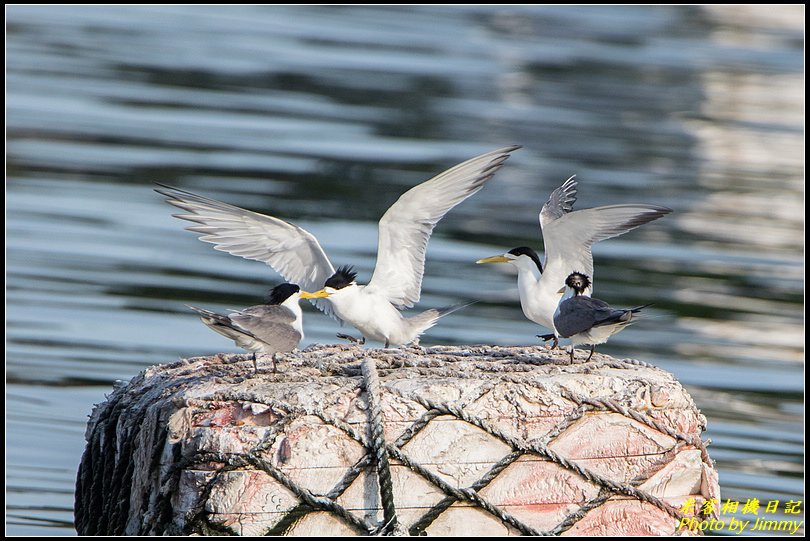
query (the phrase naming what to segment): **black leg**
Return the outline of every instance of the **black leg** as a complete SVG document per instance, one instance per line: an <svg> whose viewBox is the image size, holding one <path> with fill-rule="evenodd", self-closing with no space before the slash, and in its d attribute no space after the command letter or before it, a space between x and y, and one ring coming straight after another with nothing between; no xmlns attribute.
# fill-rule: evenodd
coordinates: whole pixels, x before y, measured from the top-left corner
<svg viewBox="0 0 810 541"><path fill-rule="evenodd" d="M254 351L253 354L253 360L254 370L254 374L257 374L258 372L257 359L257 352Z"/></svg>
<svg viewBox="0 0 810 541"><path fill-rule="evenodd" d="M586 358L586 362L590 360L593 354L595 349L595 345L593 345L592 344L590 353L587 359Z"/></svg>
<svg viewBox="0 0 810 541"><path fill-rule="evenodd" d="M572 343L570 351L570 361L573 362L574 360L574 347Z"/></svg>

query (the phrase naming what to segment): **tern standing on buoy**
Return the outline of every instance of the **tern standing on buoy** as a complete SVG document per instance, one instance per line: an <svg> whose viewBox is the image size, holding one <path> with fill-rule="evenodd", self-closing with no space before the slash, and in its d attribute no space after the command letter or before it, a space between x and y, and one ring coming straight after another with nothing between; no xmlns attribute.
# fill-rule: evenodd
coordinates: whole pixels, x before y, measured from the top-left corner
<svg viewBox="0 0 810 541"><path fill-rule="evenodd" d="M555 327L557 336L571 340L570 360L574 360L574 347L580 344L591 345L591 351L586 361L591 359L596 345L604 343L613 335L621 331L633 321L633 316L649 304L630 309L615 309L611 307L604 301L582 295L584 291L590 287L591 283L587 275L577 272L569 275L565 282L565 287L559 290L559 294L563 295L554 314L553 322Z"/></svg>
<svg viewBox="0 0 810 541"><path fill-rule="evenodd" d="M377 260L371 280L363 286L356 283L356 274L346 266L336 271L315 237L304 229L280 219L250 211L188 192L164 186L156 191L166 196L169 203L188 212L175 216L198 224L187 229L202 234L200 240L216 244L216 249L249 259L265 262L286 279L321 297L313 301L320 310L354 326L367 338L389 345L403 345L413 343L440 318L458 308L431 309L408 318L399 311L414 306L420 298L426 248L434 227L448 211L480 190L494 175L518 146L512 146L483 154L464 162L405 192L380 219Z"/></svg>
<svg viewBox="0 0 810 541"><path fill-rule="evenodd" d="M283 283L273 288L264 304L249 307L242 310L234 310L229 314L225 315L192 306L187 306L199 314L203 323L216 332L234 341L236 345L254 353L253 359L254 370L258 372L256 353L269 354L273 356L273 371L276 371L276 357L278 353L294 351L304 336L301 309L298 301L303 298L316 298L310 293L301 291L296 284Z"/></svg>
<svg viewBox="0 0 810 541"><path fill-rule="evenodd" d="M530 247L515 248L504 254L481 259L477 263L509 263L518 269L518 288L521 306L526 318L554 331L554 315L562 294L560 290L568 276L574 272L581 272L589 277L589 286L581 294L589 296L592 290L593 266L592 245L597 242L621 235L672 212L670 208L644 204L631 204L613 205L572 211L576 198L577 184L575 177L571 177L560 187L554 190L540 211L539 218L544 243L545 259L542 264L539 255ZM556 348L558 338L553 334L540 336L547 340L553 340Z"/></svg>

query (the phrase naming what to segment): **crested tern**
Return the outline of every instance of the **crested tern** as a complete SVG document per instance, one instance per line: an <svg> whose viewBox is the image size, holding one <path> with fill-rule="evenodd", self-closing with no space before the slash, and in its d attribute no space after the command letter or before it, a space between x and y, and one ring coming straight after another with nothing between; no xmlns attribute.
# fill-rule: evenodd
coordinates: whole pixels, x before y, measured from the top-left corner
<svg viewBox="0 0 810 541"><path fill-rule="evenodd" d="M615 309L611 307L604 301L583 295L584 291L591 286L590 278L583 273L575 272L566 277L565 286L558 291L563 295L554 314L553 321L558 337L571 339L570 360L574 360L574 347L580 344L591 345L591 351L586 361L591 359L596 345L604 343L613 335L621 331L634 320L633 316L649 304L629 309Z"/></svg>
<svg viewBox="0 0 810 541"><path fill-rule="evenodd" d="M511 153L521 147L516 145L482 154L455 166L405 192L384 214L379 222L377 261L371 278L366 285L357 285L355 272L347 266L336 270L315 237L306 230L278 218L257 213L178 189L162 185L156 191L167 197L167 202L187 212L174 216L196 223L187 230L201 234L200 240L213 243L216 249L245 258L264 262L289 281L296 283L308 291L316 290L315 306L330 316L353 325L364 337L384 343L386 347L413 343L442 317L461 307L457 306L440 309L431 309L410 317L403 316L401 310L414 306L420 299L427 243L435 226L448 211L480 190L502 166Z"/></svg>
<svg viewBox="0 0 810 541"><path fill-rule="evenodd" d="M299 299L316 298L313 294L301 290L297 284L284 283L274 287L268 296L265 304L253 306L240 310L232 310L230 314L225 315L192 306L187 306L199 314L203 323L216 332L234 341L236 345L254 353L254 370L258 372L256 354L273 354L273 371L276 372L276 354L293 351L304 337L302 321L302 311L299 305Z"/></svg>
<svg viewBox="0 0 810 541"><path fill-rule="evenodd" d="M625 204L604 206L573 211L577 190L577 182L573 175L553 192L540 211L539 218L544 244L545 258L543 262L533 249L525 246L512 249L504 254L480 259L476 263L509 263L518 269L518 288L521 306L524 314L528 319L554 331L554 315L562 294L560 290L568 276L574 272L581 272L589 277L589 287L581 294L589 297L592 291L593 267L592 245L597 242L621 235L672 212L669 208L655 205L639 204ZM553 340L555 348L558 342L555 333L541 336L547 340Z"/></svg>

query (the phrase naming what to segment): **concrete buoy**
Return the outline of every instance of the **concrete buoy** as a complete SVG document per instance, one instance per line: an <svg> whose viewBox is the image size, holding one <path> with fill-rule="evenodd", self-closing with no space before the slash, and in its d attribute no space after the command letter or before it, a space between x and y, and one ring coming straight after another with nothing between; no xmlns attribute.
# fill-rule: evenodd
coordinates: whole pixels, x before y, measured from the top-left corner
<svg viewBox="0 0 810 541"><path fill-rule="evenodd" d="M451 346L374 349L331 344L285 355L274 374L267 363L254 375L251 355L232 354L195 358L149 368L113 392L91 415L76 487L75 522L79 535L239 534L338 535L378 534L479 535L671 535L680 533L679 520L699 512L703 501L720 499L717 476L700 435L706 422L683 387L667 372L641 362L597 354L588 362L569 362L567 352L539 347Z"/></svg>

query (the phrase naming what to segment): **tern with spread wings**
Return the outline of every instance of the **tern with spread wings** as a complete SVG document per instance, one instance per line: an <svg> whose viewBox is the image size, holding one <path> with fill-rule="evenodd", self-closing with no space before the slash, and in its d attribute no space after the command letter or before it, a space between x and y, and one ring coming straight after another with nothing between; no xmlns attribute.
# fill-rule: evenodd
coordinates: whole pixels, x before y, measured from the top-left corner
<svg viewBox="0 0 810 541"><path fill-rule="evenodd" d="M621 235L672 212L669 208L655 205L639 204L611 205L573 211L573 205L576 200L577 182L573 176L551 193L548 200L542 207L539 218L544 244L545 258L542 263L537 253L530 247L517 247L503 254L478 260L477 263L509 263L518 269L518 289L522 310L528 319L554 331L554 315L562 295L560 290L570 273L581 272L590 278L588 287L581 294L589 297L592 291L593 267L592 245L597 242ZM555 348L558 340L554 333L540 336L548 340L553 340Z"/></svg>
<svg viewBox="0 0 810 541"><path fill-rule="evenodd" d="M356 275L349 266L335 269L315 237L304 229L275 217L260 214L165 185L156 191L167 197L167 202L187 212L174 216L197 224L186 229L201 234L200 240L214 243L217 250L266 263L286 279L319 297L313 301L318 309L356 327L365 338L382 342L387 346L413 343L442 317L458 308L430 309L410 317L403 316L401 310L414 306L420 299L426 249L434 227L448 211L481 189L519 146L513 146L486 153L466 161L405 192L387 211L380 220L377 259L371 280L365 285L356 284Z"/></svg>

